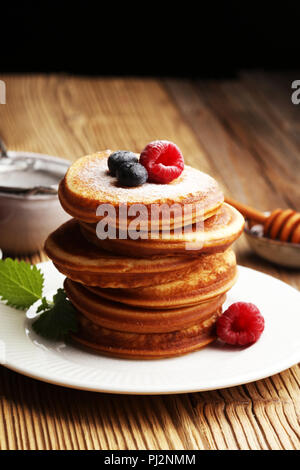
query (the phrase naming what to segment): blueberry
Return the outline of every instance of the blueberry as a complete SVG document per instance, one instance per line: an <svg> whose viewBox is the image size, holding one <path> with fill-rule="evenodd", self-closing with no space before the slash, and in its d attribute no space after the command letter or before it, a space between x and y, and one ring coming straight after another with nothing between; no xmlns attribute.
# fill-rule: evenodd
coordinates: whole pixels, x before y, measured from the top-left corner
<svg viewBox="0 0 300 470"><path fill-rule="evenodd" d="M138 159L134 153L129 151L116 151L109 156L108 161L108 167L111 175L114 176L116 175L116 171L118 167L122 164L126 162L138 162Z"/></svg>
<svg viewBox="0 0 300 470"><path fill-rule="evenodd" d="M132 162L125 162L119 166L116 173L119 185L124 186L130 187L139 186L146 182L148 178L148 173L144 166L138 163Z"/></svg>

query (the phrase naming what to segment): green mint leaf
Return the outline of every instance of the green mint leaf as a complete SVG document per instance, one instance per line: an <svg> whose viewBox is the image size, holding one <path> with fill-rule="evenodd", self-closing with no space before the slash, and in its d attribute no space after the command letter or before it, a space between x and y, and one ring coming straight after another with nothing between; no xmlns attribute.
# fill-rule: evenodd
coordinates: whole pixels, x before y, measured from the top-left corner
<svg viewBox="0 0 300 470"><path fill-rule="evenodd" d="M59 289L53 298L53 303L48 303L43 297L42 304L38 310L42 314L32 323L33 330L38 334L49 339L56 340L65 340L69 333L77 331L77 321L76 312L70 301L67 299L65 291L63 289Z"/></svg>
<svg viewBox="0 0 300 470"><path fill-rule="evenodd" d="M43 311L48 309L53 305L53 301L50 305L49 303L45 297L44 296L41 300L42 302L39 306L36 311L38 313L43 312Z"/></svg>
<svg viewBox="0 0 300 470"><path fill-rule="evenodd" d="M23 261L13 260L10 257L0 261L0 299L6 301L6 304L16 308L24 310L30 307L33 303L42 298L42 292L44 279L42 273L37 267Z"/></svg>

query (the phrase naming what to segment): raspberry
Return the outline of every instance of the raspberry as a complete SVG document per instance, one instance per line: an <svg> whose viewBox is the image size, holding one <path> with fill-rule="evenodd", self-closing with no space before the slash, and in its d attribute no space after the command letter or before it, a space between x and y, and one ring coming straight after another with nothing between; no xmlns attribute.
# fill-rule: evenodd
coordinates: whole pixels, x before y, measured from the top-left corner
<svg viewBox="0 0 300 470"><path fill-rule="evenodd" d="M148 182L165 184L169 183L178 177L182 172L184 168L184 160L181 151L174 143L163 140L157 140L148 144L141 153L139 162L148 170Z"/></svg>
<svg viewBox="0 0 300 470"><path fill-rule="evenodd" d="M229 307L219 318L216 325L217 336L226 343L234 345L244 345L253 343L257 341L261 335L264 329L264 319L259 310L254 304L243 302L236 302Z"/></svg>

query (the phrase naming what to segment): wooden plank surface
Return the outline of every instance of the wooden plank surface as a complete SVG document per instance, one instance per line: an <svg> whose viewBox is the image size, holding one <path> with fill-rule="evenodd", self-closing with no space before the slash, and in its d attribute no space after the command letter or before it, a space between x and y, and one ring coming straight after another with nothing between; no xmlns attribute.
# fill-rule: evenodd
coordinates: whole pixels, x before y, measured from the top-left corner
<svg viewBox="0 0 300 470"><path fill-rule="evenodd" d="M278 207L293 207L300 210L300 108L290 102L290 82L297 77L243 72L238 80L222 81L199 81L167 79L76 78L63 75L47 76L1 76L6 83L6 105L0 105L0 135L11 149L43 152L74 160L84 154L105 148L128 148L138 152L151 140L163 138L174 141L180 146L187 162L211 174L219 180L227 194L264 210ZM0 449L296 449L300 449L300 395L299 391L300 375L299 365L270 378L242 386L217 391L167 396L119 396L71 390L30 379L0 367ZM300 271L277 268L253 255L242 236L235 246L239 263L273 275L300 289ZM29 258L33 263L45 259L45 254L41 253Z"/></svg>

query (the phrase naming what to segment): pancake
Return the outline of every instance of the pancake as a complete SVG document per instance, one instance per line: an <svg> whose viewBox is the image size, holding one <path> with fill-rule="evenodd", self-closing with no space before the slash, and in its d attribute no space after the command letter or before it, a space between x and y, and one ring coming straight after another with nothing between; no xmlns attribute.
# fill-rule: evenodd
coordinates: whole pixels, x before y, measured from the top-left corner
<svg viewBox="0 0 300 470"><path fill-rule="evenodd" d="M198 257L198 263L194 270L187 274L182 278L161 284L146 287L134 288L115 289L94 287L86 286L95 294L108 299L137 307L149 308L153 309L187 307L198 303L207 301L225 293L232 287L236 279L236 259L233 251L230 249L222 253L207 255L202 255Z"/></svg>
<svg viewBox="0 0 300 470"><path fill-rule="evenodd" d="M45 245L45 251L60 272L75 281L92 286L107 287L114 288L147 286L167 282L178 278L183 277L196 267L198 263L197 258L179 256L165 257L164 258L156 257L146 259L136 258L114 255L95 246L86 240L82 234L77 220L72 219L60 227L47 238Z"/></svg>
<svg viewBox="0 0 300 470"><path fill-rule="evenodd" d="M192 224L199 220L204 220L215 214L225 199L217 183L212 177L200 171L186 165L180 177L168 184L156 184L147 182L141 186L132 188L118 186L116 178L109 174L107 166L107 159L113 151L105 150L81 158L74 162L68 170L59 187L59 198L62 206L67 213L83 222L94 223L102 219L103 215L96 215L97 207L102 204L109 204L115 209L116 217L107 218L110 224L124 229L124 224L136 217L135 215L126 217L123 222L120 216L119 207L127 205L128 209L133 209L135 204L142 204L147 212L140 215L140 223L144 229L149 230L149 221L151 217L151 205L156 204L165 204L169 206L176 205L180 214L171 212L169 222L171 227L179 227ZM165 221L163 215L153 224L161 227ZM188 213L183 221L181 215L184 206Z"/></svg>
<svg viewBox="0 0 300 470"><path fill-rule="evenodd" d="M189 307L183 307L175 309L162 310L156 310L137 308L108 300L96 295L80 284L66 278L64 285L68 297L76 309L94 324L113 330L140 333L155 333L170 332L186 328L209 318L215 311L221 307L225 300L225 295L219 296L209 301Z"/></svg>
<svg viewBox="0 0 300 470"><path fill-rule="evenodd" d="M228 204L224 203L219 210L216 215L205 220L204 225L197 231L195 226L189 226L177 233L173 231L168 233L159 231L159 238L151 238L151 233L150 231L147 239L139 238L136 240L130 238L122 239L123 238L100 240L96 234L96 224L81 223L81 230L85 237L94 244L104 249L115 253L143 257L147 257L155 255L161 255L165 256L177 254L194 255L201 253L212 253L224 251L239 237L243 230L244 226L244 218L237 210Z"/></svg>
<svg viewBox="0 0 300 470"><path fill-rule="evenodd" d="M79 312L78 314L79 330L76 335L72 335L72 339L77 343L84 347L105 355L121 358L136 359L155 359L179 356L185 354L201 349L216 339L215 330L215 325L217 318L222 314L222 309L220 308L207 319L187 328L173 332L142 334L118 331L102 327L92 322Z"/></svg>

